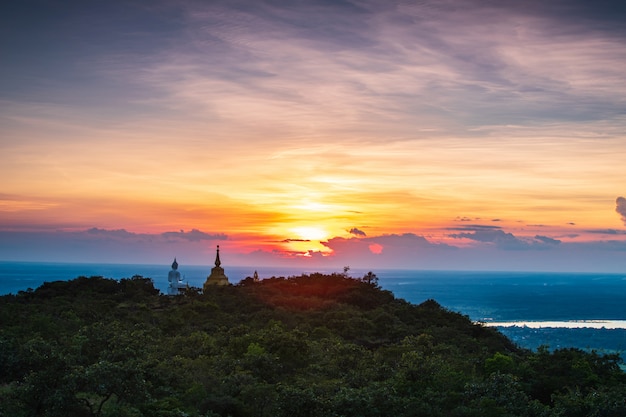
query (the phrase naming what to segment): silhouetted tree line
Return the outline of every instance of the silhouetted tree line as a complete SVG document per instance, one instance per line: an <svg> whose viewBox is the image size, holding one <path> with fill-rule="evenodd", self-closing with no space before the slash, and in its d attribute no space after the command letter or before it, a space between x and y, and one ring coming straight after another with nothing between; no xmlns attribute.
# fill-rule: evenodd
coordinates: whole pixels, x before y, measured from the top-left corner
<svg viewBox="0 0 626 417"><path fill-rule="evenodd" d="M162 296L149 279L137 276L119 281L98 277L47 283L36 289L0 297L0 416L328 416L626 416L626 381L617 355L600 355L573 349L527 351L519 348L496 330L472 323L466 316L444 309L432 299L415 306L379 288L374 274L355 280L344 274L314 274L288 278L246 279L236 286L216 287L205 294L195 288L180 296Z"/></svg>

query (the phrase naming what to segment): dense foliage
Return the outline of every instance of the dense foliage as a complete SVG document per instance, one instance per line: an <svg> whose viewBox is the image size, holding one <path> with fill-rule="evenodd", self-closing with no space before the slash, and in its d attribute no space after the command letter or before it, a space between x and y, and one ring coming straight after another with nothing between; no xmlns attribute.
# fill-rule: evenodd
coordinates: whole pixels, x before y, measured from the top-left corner
<svg viewBox="0 0 626 417"><path fill-rule="evenodd" d="M518 348L496 330L471 323L466 316L443 309L433 299L416 306L393 297L390 292L381 290L370 276L358 281L341 274L325 275L315 274L292 278L246 279L236 286L216 287L203 294L195 288L175 297L158 294L149 278L135 277L118 281L97 277L81 277L71 281L47 283L37 289L0 297L0 416L464 416L626 416L626 380L620 370L618 355L601 356L575 349L526 351Z"/></svg>

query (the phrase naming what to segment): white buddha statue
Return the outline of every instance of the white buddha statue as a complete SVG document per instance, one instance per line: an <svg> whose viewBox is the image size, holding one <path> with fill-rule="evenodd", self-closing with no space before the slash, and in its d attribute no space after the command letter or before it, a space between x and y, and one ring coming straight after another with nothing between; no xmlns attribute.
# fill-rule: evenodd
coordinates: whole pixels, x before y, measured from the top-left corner
<svg viewBox="0 0 626 417"><path fill-rule="evenodd" d="M186 288L186 284L184 283L180 273L177 269L178 269L178 264L175 257L172 267L168 274L168 279L169 283L168 292L169 295L176 295L180 293L180 289Z"/></svg>

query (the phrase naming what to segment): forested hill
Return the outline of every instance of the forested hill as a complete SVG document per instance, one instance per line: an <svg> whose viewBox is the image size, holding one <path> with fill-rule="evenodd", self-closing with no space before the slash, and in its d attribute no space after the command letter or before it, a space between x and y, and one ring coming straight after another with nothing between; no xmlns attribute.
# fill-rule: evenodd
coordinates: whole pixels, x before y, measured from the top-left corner
<svg viewBox="0 0 626 417"><path fill-rule="evenodd" d="M315 274L292 278L246 279L236 286L216 287L203 294L196 288L176 297L161 295L150 279L139 277L119 281L97 277L45 284L35 290L0 297L0 416L391 416L626 416L626 381L618 366L619 356L601 356L574 349L532 352L521 350L495 330L474 324L465 316L443 309L433 299L416 306L398 299L374 283L338 275Z"/></svg>

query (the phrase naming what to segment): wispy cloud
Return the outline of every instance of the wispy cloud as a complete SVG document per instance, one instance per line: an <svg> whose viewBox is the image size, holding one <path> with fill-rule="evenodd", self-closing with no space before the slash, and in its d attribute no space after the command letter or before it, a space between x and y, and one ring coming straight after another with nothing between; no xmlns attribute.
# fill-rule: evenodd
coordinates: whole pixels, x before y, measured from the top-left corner
<svg viewBox="0 0 626 417"><path fill-rule="evenodd" d="M220 1L209 5L195 5L187 9L187 23L192 42L185 49L178 45L153 65L139 72L144 80L163 89L177 106L185 103L217 121L240 121L246 125L267 126L277 122L291 135L314 135L324 132L352 131L370 135L384 128L391 135L406 136L409 121L430 129L429 134L444 128L459 133L468 126L488 126L495 120L504 125L571 120L592 120L611 119L623 113L621 73L614 62L626 62L621 37L601 32L579 31L582 22L571 19L559 19L557 13L547 16L529 13L517 8L496 7L478 2L461 7L453 2L441 5L433 3L417 6L378 2L363 3L348 7L338 4L312 4L294 8L259 2L252 8L239 8Z"/></svg>
<svg viewBox="0 0 626 417"><path fill-rule="evenodd" d="M449 227L445 229L448 230L469 231L483 231L498 230L502 228L503 227L490 225L471 224L466 226L460 227Z"/></svg>
<svg viewBox="0 0 626 417"><path fill-rule="evenodd" d="M626 225L626 198L619 196L616 200L616 212L621 216L621 220L625 223L623 224Z"/></svg>
<svg viewBox="0 0 626 417"><path fill-rule="evenodd" d="M626 230L610 229L591 229L589 230L585 230L586 233L596 234L607 235L626 235Z"/></svg>

